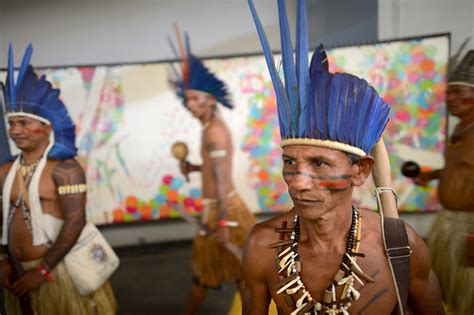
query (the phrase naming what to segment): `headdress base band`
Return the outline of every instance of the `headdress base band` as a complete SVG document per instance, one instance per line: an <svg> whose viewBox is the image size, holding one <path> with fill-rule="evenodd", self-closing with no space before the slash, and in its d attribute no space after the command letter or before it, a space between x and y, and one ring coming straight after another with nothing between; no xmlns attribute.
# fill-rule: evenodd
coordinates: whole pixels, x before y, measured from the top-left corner
<svg viewBox="0 0 474 315"><path fill-rule="evenodd" d="M356 147L346 144L334 141L308 138L289 138L281 141L281 147L283 148L290 145L307 145L323 147L342 151L354 154L363 157L367 155L367 153L360 149Z"/></svg>
<svg viewBox="0 0 474 315"><path fill-rule="evenodd" d="M447 85L461 85L470 87L474 88L474 84L460 81L455 81L451 82L448 82Z"/></svg>
<svg viewBox="0 0 474 315"><path fill-rule="evenodd" d="M48 125L51 125L51 122L44 118L30 113L22 112L13 112L11 113L7 113L7 118L12 117L19 117L21 116L31 118L39 121L44 123Z"/></svg>

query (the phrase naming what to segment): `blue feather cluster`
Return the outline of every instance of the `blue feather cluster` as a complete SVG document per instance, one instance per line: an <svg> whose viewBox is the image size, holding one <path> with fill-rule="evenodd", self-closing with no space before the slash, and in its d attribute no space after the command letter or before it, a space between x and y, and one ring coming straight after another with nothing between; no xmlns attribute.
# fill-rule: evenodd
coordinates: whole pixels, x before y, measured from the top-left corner
<svg viewBox="0 0 474 315"><path fill-rule="evenodd" d="M297 4L296 51L294 55L284 0L278 0L284 79L283 83L275 67L274 57L252 0L248 0L249 5L261 42L264 54L276 94L279 118L280 131L282 139L314 139L334 141L356 147L369 153L382 134L389 119L390 107L365 80L346 73L330 74L328 68L327 56L322 45L317 48L312 57L311 64L308 72L308 38L306 4L305 0L298 0Z"/></svg>
<svg viewBox="0 0 474 315"><path fill-rule="evenodd" d="M39 78L30 64L30 60L32 52L31 43L25 52L16 83L14 81L14 67L12 46L9 49L9 55L8 70L6 84L1 84L3 89L5 110L6 114L13 113L26 113L40 117L50 122L54 133L54 144L47 156L53 159L62 160L75 157L77 154L77 149L75 143L75 126L69 115L64 103L59 98L60 91L52 87L51 83L47 81L44 75Z"/></svg>
<svg viewBox="0 0 474 315"><path fill-rule="evenodd" d="M233 105L230 99L229 92L224 82L218 78L204 65L202 61L191 53L189 39L186 33L185 36L185 52L183 51L184 56L179 56L175 47L170 39L168 39L176 58L182 59L182 69L181 73L174 68L173 67L174 78L170 79L170 81L175 89L177 95L182 101L185 106L186 104L186 99L184 91L190 89L202 91L210 94L217 98L217 102L228 108L232 109Z"/></svg>

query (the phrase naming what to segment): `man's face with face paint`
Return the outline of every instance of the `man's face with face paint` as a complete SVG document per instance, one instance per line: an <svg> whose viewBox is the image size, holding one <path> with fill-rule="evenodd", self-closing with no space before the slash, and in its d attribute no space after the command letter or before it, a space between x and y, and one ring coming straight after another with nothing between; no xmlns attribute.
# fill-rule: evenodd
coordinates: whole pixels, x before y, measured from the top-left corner
<svg viewBox="0 0 474 315"><path fill-rule="evenodd" d="M288 190L298 214L303 217L314 220L337 206L347 206L351 204L353 186L361 185L369 174L373 163L373 159L369 157L363 158L360 162L352 163L344 152L336 150L314 146L292 145L285 147L283 151L283 177L288 186ZM363 164L362 168L359 164Z"/></svg>
<svg viewBox="0 0 474 315"><path fill-rule="evenodd" d="M9 127L8 132L10 137L18 148L23 151L33 151L39 148L43 145L49 141L49 134L51 131L51 127L35 119L27 117L21 116L17 116L8 118Z"/></svg>
<svg viewBox="0 0 474 315"><path fill-rule="evenodd" d="M448 110L453 116L462 117L466 115L471 114L474 110L474 88L469 86L453 84L448 86L446 96L446 101L448 106Z"/></svg>
<svg viewBox="0 0 474 315"><path fill-rule="evenodd" d="M210 115L213 111L215 107L215 98L209 94L200 91L192 90L185 90L186 101L186 105L188 109L192 114L196 118L201 119L206 117Z"/></svg>

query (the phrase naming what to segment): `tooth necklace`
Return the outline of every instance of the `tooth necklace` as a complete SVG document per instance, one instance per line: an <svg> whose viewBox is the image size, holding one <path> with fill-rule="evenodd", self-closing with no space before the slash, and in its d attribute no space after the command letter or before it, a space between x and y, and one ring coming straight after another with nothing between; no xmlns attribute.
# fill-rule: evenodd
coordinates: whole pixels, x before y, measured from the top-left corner
<svg viewBox="0 0 474 315"><path fill-rule="evenodd" d="M300 275L302 265L300 259L298 252L298 242L300 230L300 221L298 216L295 212L294 225L293 229L286 229L286 221L284 221L281 228L276 230L280 235L280 241L269 247L277 247L279 251L277 262L280 269L279 271L280 281L277 293L287 295L285 300L296 309L290 314L315 314L319 315L326 314L339 314L348 315L352 301L359 300L360 294L354 287L354 281L359 282L363 286L365 282L374 282L374 280L363 272L356 262L358 256L364 257L366 255L358 253L361 236L361 223L362 219L359 210L353 207L352 210L352 221L346 247L346 251L339 269L336 273L332 281L325 291L323 301L318 301L314 299L306 288ZM337 286L344 286L341 296L337 300L336 291ZM284 233L291 233L290 240L284 240ZM285 245L289 245L286 249L282 250ZM294 299L289 298L291 295Z"/></svg>

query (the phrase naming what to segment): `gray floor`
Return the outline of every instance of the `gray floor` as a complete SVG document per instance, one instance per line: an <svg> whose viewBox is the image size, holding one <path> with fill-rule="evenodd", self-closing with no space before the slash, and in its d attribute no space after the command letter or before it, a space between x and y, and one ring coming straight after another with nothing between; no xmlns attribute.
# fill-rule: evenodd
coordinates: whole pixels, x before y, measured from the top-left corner
<svg viewBox="0 0 474 315"><path fill-rule="evenodd" d="M191 255L191 242L176 243L116 249L121 261L120 266L110 279L119 305L119 315L139 315L143 314L164 315L181 315L192 282L190 269ZM210 290L207 298L199 311L198 315L226 315L229 309L235 292L235 286L231 285L218 290ZM4 314L3 305L3 292L0 292L0 314Z"/></svg>
<svg viewBox="0 0 474 315"><path fill-rule="evenodd" d="M191 254L191 242L149 246L139 248L117 249L118 254L121 260L121 264L110 280L114 289L119 305L119 314L152 314L175 315L181 313L192 283L190 270ZM198 313L204 315L220 315L227 314L236 288L232 285L218 290L210 290L208 297Z"/></svg>

